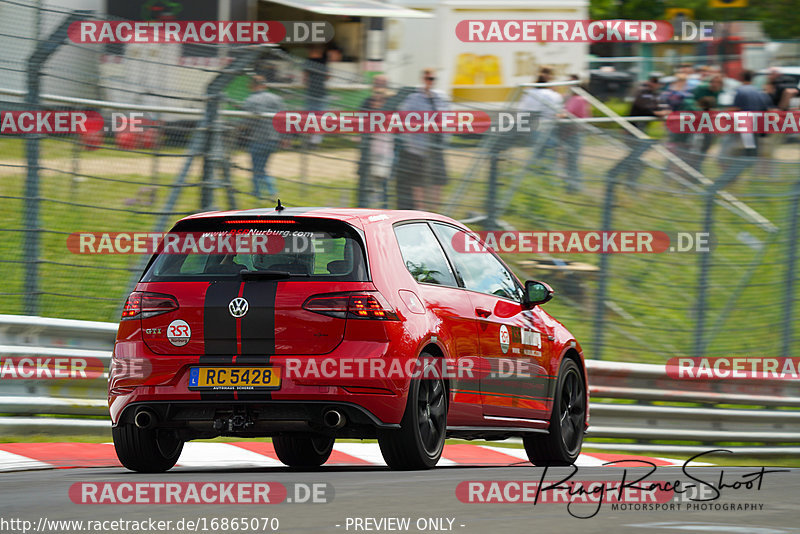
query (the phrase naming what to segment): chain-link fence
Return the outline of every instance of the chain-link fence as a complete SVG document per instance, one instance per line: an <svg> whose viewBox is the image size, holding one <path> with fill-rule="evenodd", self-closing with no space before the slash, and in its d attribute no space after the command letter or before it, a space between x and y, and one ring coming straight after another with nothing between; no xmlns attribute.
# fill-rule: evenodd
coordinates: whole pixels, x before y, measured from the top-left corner
<svg viewBox="0 0 800 534"><path fill-rule="evenodd" d="M141 255L73 254L66 245L71 232L162 232L180 217L201 210L270 207L279 196L284 205L395 207L400 140L336 134L272 136L268 115L251 114L277 104L284 109L360 110L371 93L370 83L329 65L326 69L274 47L197 46L189 53L166 45L120 48L71 42L66 33L70 21L104 15L36 8L23 2L0 2L0 96L5 110L66 109L95 110L110 124L124 114L141 113L143 129L73 135L7 135L0 138L0 208L2 216L0 312L113 321L147 259ZM611 126L566 119L540 123L533 135L495 132L449 138L443 152L448 181L439 194L427 194L422 206L465 221L476 229L547 230L642 230L711 235L712 252L666 252L662 254L508 254L504 256L521 277L548 280L559 295L546 309L568 326L582 342L588 358L658 361L677 355L789 355L799 341L797 261L800 144L787 135L770 137L772 159L721 156L726 140L720 136L704 154L687 145L641 138ZM248 103L253 79L262 80L283 102ZM271 153L262 174L254 181L252 144L266 146ZM412 88L390 87L384 109L395 109ZM308 74L327 77L325 97L308 92ZM486 106L461 102L456 108L479 110Z"/></svg>

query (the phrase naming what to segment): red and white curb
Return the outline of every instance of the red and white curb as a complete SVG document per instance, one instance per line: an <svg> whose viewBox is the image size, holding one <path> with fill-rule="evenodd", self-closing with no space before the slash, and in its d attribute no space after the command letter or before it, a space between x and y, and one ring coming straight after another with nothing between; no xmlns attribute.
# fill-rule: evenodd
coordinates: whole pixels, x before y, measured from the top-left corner
<svg viewBox="0 0 800 534"><path fill-rule="evenodd" d="M41 469L105 467L120 467L113 445L108 443L0 443L0 471L19 471ZM243 441L226 443L191 442L186 443L177 465L184 468L283 467L269 441ZM437 466L491 466L496 467L531 466L524 449L465 444L448 444ZM335 444L333 453L325 465L344 466L386 466L376 442L342 442ZM599 453L582 453L575 464L579 466L599 466L611 461L632 460L647 461L659 466L673 466L684 465L681 460L630 455Z"/></svg>

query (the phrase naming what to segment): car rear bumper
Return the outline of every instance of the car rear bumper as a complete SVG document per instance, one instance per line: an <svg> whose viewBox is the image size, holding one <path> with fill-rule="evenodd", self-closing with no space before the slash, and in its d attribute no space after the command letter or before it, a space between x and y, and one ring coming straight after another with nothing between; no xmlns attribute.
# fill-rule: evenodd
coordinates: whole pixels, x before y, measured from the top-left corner
<svg viewBox="0 0 800 534"><path fill-rule="evenodd" d="M259 435L295 430L326 430L322 420L324 410L339 408L348 423L336 430L336 435L366 434L368 429L389 428L400 424L405 408L409 379L361 377L347 378L325 376L321 374L309 376L285 373L288 356L275 356L256 362L242 358L232 363L210 363L205 356L163 356L143 353L141 344L122 346L118 343L113 357L109 379L109 405L112 425L131 421L137 409L150 408L157 416L159 425L214 432L218 435L232 431L227 424L220 428L220 421L235 415L243 415L253 423L244 428L237 428L234 434L241 435L245 431ZM281 383L279 389L261 390L197 390L189 387L190 368L199 365L268 366L281 369ZM354 351L338 350L322 356L301 356L304 361L316 360L320 364L326 360L350 357ZM360 353L366 358L386 358L387 345L374 343L373 351Z"/></svg>
<svg viewBox="0 0 800 534"><path fill-rule="evenodd" d="M398 424L385 423L364 407L353 403L341 401L312 401L240 400L224 403L205 401L138 401L127 404L120 413L115 425L134 424L138 421L137 414L143 411L149 412L151 428L175 430L188 440L223 435L246 437L261 437L289 433L304 433L311 432L340 437L374 437L377 428L388 429L399 428ZM336 412L340 418L338 424L331 424L331 412Z"/></svg>

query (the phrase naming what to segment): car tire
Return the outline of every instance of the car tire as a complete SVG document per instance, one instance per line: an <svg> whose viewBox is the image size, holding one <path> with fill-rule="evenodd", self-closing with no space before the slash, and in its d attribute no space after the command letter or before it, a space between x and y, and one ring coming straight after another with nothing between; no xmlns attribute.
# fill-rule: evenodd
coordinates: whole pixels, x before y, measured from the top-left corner
<svg viewBox="0 0 800 534"><path fill-rule="evenodd" d="M144 473L159 473L167 471L175 465L182 451L184 442L178 438L171 432L155 429L141 429L132 424L120 424L112 428L112 436L117 456L124 467L133 471Z"/></svg>
<svg viewBox="0 0 800 534"><path fill-rule="evenodd" d="M434 376L433 380L417 378L411 380L405 412L400 424L400 429L378 430L378 441L384 459L390 468L396 470L417 470L434 468L440 458L445 444L448 401L448 394L443 380L434 362L437 361L432 355L423 353L419 359L424 362L422 376Z"/></svg>
<svg viewBox="0 0 800 534"><path fill-rule="evenodd" d="M580 454L584 434L587 402L586 385L578 364L572 358L564 358L560 366L550 421L550 429L548 435L530 434L523 437L523 443L528 457L534 465L556 465L561 466L573 464Z"/></svg>
<svg viewBox="0 0 800 534"><path fill-rule="evenodd" d="M319 467L327 461L332 452L335 438L322 435L294 436L274 436L272 441L278 459L287 466L297 468L310 468Z"/></svg>

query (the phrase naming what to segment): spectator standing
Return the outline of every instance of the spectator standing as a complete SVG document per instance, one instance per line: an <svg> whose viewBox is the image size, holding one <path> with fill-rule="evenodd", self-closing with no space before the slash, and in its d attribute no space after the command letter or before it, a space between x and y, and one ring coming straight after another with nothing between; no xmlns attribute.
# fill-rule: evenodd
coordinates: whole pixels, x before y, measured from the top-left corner
<svg viewBox="0 0 800 534"><path fill-rule="evenodd" d="M304 77L306 96L306 109L309 111L325 111L327 104L327 93L326 82L328 78L328 58L325 47L321 45L313 45L309 50L304 69ZM323 137L319 134L315 134L311 136L311 144L316 145L321 143Z"/></svg>
<svg viewBox="0 0 800 534"><path fill-rule="evenodd" d="M523 110L530 111L538 115L543 119L551 120L555 118L563 104L563 98L561 94L549 87L533 87L525 90L522 95L519 106ZM553 73L551 68L547 67L542 67L536 80L536 84L541 84L550 83L553 78Z"/></svg>
<svg viewBox="0 0 800 534"><path fill-rule="evenodd" d="M397 205L398 209L418 209L425 207L431 210L435 210L441 197L441 189L448 181L447 171L444 155L444 146L445 138L443 134L429 133L412 133L403 135L403 143L398 160L398 171L396 175ZM449 109L449 103L443 94L435 90L436 74L434 69L428 67L422 71L423 85L404 100L400 106L400 111L445 111Z"/></svg>
<svg viewBox="0 0 800 534"><path fill-rule="evenodd" d="M565 150L567 181L567 192L576 192L582 189L582 175L579 166L579 159L583 141L583 126L577 123L569 122L562 125L560 132ZM576 118L587 118L591 116L591 108L587 100L577 93L571 93L564 104L564 111L568 116ZM579 77L574 74L569 76L572 82L579 82Z"/></svg>
<svg viewBox="0 0 800 534"><path fill-rule="evenodd" d="M534 161L541 163L547 161L552 165L555 161L555 153L557 149L556 139L556 118L563 110L563 98L561 94L549 87L532 87L524 91L518 105L519 111L526 111L532 113L530 124L535 125L532 131L532 144L536 152L532 154ZM542 67L536 79L536 84L545 84L551 82L553 77L553 70L548 67Z"/></svg>
<svg viewBox="0 0 800 534"><path fill-rule="evenodd" d="M629 116L636 117L657 117L662 108L659 99L661 86L660 81L660 76L654 73L649 76L647 80L640 85L635 95L629 114ZM637 121L632 124L642 131L646 130L648 123L643 121Z"/></svg>
<svg viewBox="0 0 800 534"><path fill-rule="evenodd" d="M733 106L733 111L763 112L775 106L767 93L752 85L752 81L754 74L751 70L746 70L742 72L742 83L737 89L734 97ZM745 155L751 157L758 157L758 152L759 139L756 134L748 133L742 133L741 138L745 151Z"/></svg>
<svg viewBox="0 0 800 534"><path fill-rule="evenodd" d="M798 95L798 89L796 83L790 78L784 76L778 67L771 67L768 72L767 83L765 87L765 91L772 101L772 107L784 111L789 109L791 99Z"/></svg>
<svg viewBox="0 0 800 534"><path fill-rule="evenodd" d="M701 111L706 112L712 111L718 109L718 99L723 87L723 79L721 73L714 73L708 80L697 87L693 91L693 97L697 105ZM695 147L699 153L695 166L699 171L708 151L716 138L714 134L710 133L705 133L697 136L695 140L697 141Z"/></svg>
<svg viewBox="0 0 800 534"><path fill-rule="evenodd" d="M694 100L698 103L698 106L702 108L699 103L701 99L706 98L710 109L714 109L717 108L717 101L723 87L723 79L721 74L715 73L706 81L698 86L692 91Z"/></svg>
<svg viewBox="0 0 800 534"><path fill-rule="evenodd" d="M696 109L696 104L694 98L694 94L690 87L687 70L682 68L677 74L674 81L667 86L660 96L660 102L667 108L668 112L691 111ZM692 139L691 134L687 134L676 132L670 132L669 137L670 149L684 158L684 153L689 150Z"/></svg>
<svg viewBox="0 0 800 534"><path fill-rule="evenodd" d="M253 178L253 193L256 197L261 198L261 185L265 185L269 195L274 198L278 194L274 178L266 172L268 160L278 147L281 140L280 134L273 128L272 117L253 117L245 120L247 143L247 148L251 157ZM265 79L259 75L255 75L251 81L251 94L243 103L242 108L252 113L276 113L285 109L284 101L281 97L268 91Z"/></svg>
<svg viewBox="0 0 800 534"><path fill-rule="evenodd" d="M661 103L660 98L661 85L659 73L651 73L646 81L642 82L634 96L629 115L633 117L658 117L666 115L669 111L664 104ZM640 167L635 165L629 165L625 171L625 183L632 189L636 189L640 172ZM635 121L631 123L638 129L645 133L649 123L644 121Z"/></svg>
<svg viewBox="0 0 800 534"><path fill-rule="evenodd" d="M671 112L690 110L694 109L694 95L692 91L687 74L685 70L681 70L675 75L675 80L670 83L660 96L660 102L664 104Z"/></svg>
<svg viewBox="0 0 800 534"><path fill-rule="evenodd" d="M767 82L764 87L764 90L770 98L772 102L772 107L781 111L785 111L789 110L792 99L798 95L797 83L790 77L784 76L779 67L771 67L768 72ZM780 135L768 135L760 139L763 141L760 148L762 158L771 159L785 137Z"/></svg>
<svg viewBox="0 0 800 534"><path fill-rule="evenodd" d="M686 74L687 86L688 90L693 90L699 86L703 81L703 70L695 68L692 64L686 64L681 67L681 71Z"/></svg>
<svg viewBox="0 0 800 534"><path fill-rule="evenodd" d="M368 207L377 203L381 196L385 198L386 182L390 175L392 161L394 154L394 147L393 134L377 133L368 133L361 136L360 147L359 173L358 207ZM389 90L386 75L376 75L373 79L372 93L364 101L360 107L361 111L381 111L387 109L387 102L391 95Z"/></svg>

